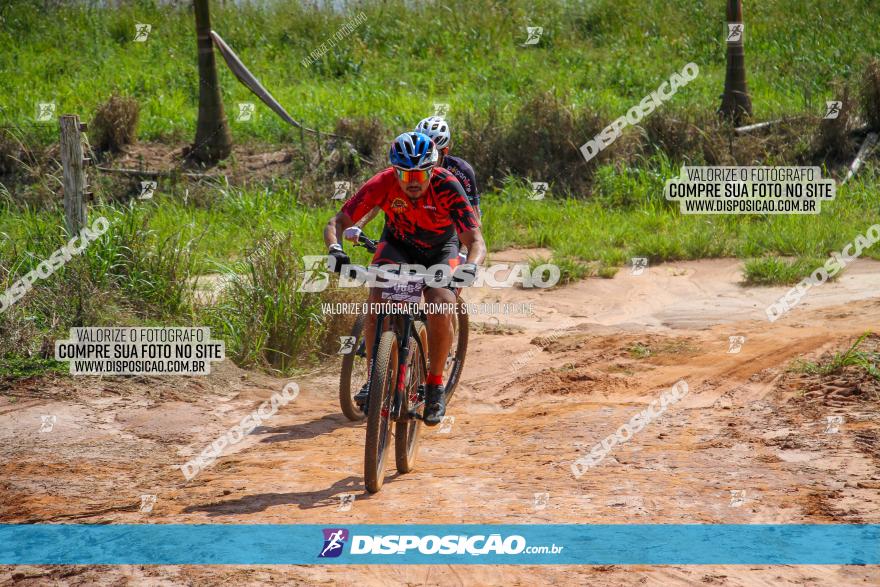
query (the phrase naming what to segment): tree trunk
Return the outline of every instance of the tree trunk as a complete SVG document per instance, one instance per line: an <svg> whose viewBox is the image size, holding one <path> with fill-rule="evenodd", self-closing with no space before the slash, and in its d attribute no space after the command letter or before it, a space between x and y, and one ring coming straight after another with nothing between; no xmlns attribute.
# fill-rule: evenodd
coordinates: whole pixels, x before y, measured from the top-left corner
<svg viewBox="0 0 880 587"><path fill-rule="evenodd" d="M741 125L744 120L752 115L752 106L747 87L744 54L744 35L737 40L732 40L728 32L727 47L727 66L724 92L719 112L722 117L733 122L737 126ZM727 23L743 25L742 0L728 0L727 7Z"/></svg>
<svg viewBox="0 0 880 587"><path fill-rule="evenodd" d="M199 81L199 110L195 142L188 154L189 158L204 164L213 164L229 156L232 144L219 87L212 40L210 34L211 28L209 8L209 0L194 0L198 53Z"/></svg>

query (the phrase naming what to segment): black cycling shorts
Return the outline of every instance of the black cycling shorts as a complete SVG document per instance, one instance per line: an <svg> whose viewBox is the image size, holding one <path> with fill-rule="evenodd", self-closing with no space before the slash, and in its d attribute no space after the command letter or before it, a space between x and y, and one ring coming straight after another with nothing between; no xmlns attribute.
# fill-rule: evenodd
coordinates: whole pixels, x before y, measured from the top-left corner
<svg viewBox="0 0 880 587"><path fill-rule="evenodd" d="M453 268L459 265L459 242L457 235L430 251L426 251L393 237L388 231L384 231L372 260L372 265L395 264L413 264L422 265L427 268L440 264L447 265Z"/></svg>

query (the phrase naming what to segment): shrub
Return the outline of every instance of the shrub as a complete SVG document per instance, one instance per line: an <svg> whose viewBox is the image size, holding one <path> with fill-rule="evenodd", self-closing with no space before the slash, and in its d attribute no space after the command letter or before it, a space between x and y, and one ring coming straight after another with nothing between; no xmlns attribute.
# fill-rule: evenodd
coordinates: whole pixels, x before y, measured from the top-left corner
<svg viewBox="0 0 880 587"><path fill-rule="evenodd" d="M135 142L139 115L139 104L134 98L124 97L114 94L108 100L98 107L91 125L91 132L94 142L93 147L99 151L118 152L125 146Z"/></svg>
<svg viewBox="0 0 880 587"><path fill-rule="evenodd" d="M582 193L586 191L598 165L610 158L627 159L633 143L632 134L626 134L590 162L586 162L579 147L597 134L608 124L603 116L588 108L576 110L565 105L563 99L550 93L538 94L523 104L510 120L504 119L494 105L483 115L467 112L456 126L460 129L453 139L455 143L454 152L468 160L479 173L478 182L485 187L495 186L504 178L511 175L549 183L558 187L557 192Z"/></svg>
<svg viewBox="0 0 880 587"><path fill-rule="evenodd" d="M847 161L854 150L853 142L849 133L853 104L850 94L850 88L848 84L838 83L834 85L835 95L843 102L840 113L837 119L823 119L819 125L819 129L814 140L813 153L814 160L832 164Z"/></svg>
<svg viewBox="0 0 880 587"><path fill-rule="evenodd" d="M338 349L338 335L348 332L353 321L351 316L322 315L321 303L340 299L364 301L366 288L331 289L318 293L298 292L305 269L293 246L293 235L289 233L283 235L266 235L259 241L267 244L258 253L247 256L220 295L217 305L206 309L210 323L217 329L214 336L225 338L227 345L227 353L240 366L268 368L287 374L317 352Z"/></svg>
<svg viewBox="0 0 880 587"><path fill-rule="evenodd" d="M377 117L361 117L357 118L342 118L338 120L335 129L335 134L348 138L333 140L333 150L329 157L330 164L329 169L333 174L352 175L360 171L365 162L372 170L383 166L385 162L387 149L391 139L388 128Z"/></svg>

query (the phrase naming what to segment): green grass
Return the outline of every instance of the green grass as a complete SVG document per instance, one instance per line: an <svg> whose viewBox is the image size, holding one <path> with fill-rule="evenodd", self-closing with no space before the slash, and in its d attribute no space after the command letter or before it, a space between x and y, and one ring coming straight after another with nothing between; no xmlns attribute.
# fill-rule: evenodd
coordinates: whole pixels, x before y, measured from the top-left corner
<svg viewBox="0 0 880 587"><path fill-rule="evenodd" d="M754 286L793 285L799 282L818 268L823 266L825 260L812 258L787 259L775 257L766 257L764 258L747 260L744 265L744 284ZM838 273L829 279L836 280L842 273Z"/></svg>
<svg viewBox="0 0 880 587"><path fill-rule="evenodd" d="M880 382L880 353L867 351L860 348L868 337L877 336L869 331L860 336L847 350L835 353L831 358L821 362L813 362L801 360L795 362L792 369L797 372L812 374L827 375L839 373L847 367L853 366L862 369Z"/></svg>
<svg viewBox="0 0 880 587"><path fill-rule="evenodd" d="M112 227L81 256L44 281L9 311L0 315L0 357L35 353L43 336L58 337L73 325L210 324L228 343L228 354L240 363L290 372L331 351L327 342L347 325L320 315L319 304L341 294L330 290L325 296L299 296L293 288L300 256L323 254L322 228L335 209L302 205L295 190L214 187L206 204L183 203L182 194L170 192L130 205L95 205L90 209L91 219L105 215ZM483 202L485 235L490 249L547 247L562 271L563 282L594 276L609 277L632 257L648 257L652 263L711 257L754 258L762 254L801 259L780 269L772 260L747 262L747 274L754 283L789 283L799 281L829 255L866 230L874 213L869 184L854 182L841 190L837 201L825 204L822 215L809 217L682 216L647 188L635 192L629 207L610 208L600 200L565 199L534 201L512 186L499 192L487 194ZM61 210L7 208L0 208L0 264L3 289L45 259L64 242ZM248 276L209 312L192 304L193 276L227 272L232 265ZM287 235L272 248L272 263L241 261L271 234ZM370 256L360 248L352 251L354 262L366 263ZM863 257L880 258L880 248L865 250ZM367 233L377 237L379 223L368 226ZM534 258L532 264L548 261Z"/></svg>
<svg viewBox="0 0 880 587"><path fill-rule="evenodd" d="M38 376L46 374L65 374L69 372L69 368L68 363L36 357L11 356L0 358L0 379L19 379Z"/></svg>
<svg viewBox="0 0 880 587"><path fill-rule="evenodd" d="M295 118L329 131L342 116L377 116L394 128L404 128L433 110L434 102L449 102L452 122L463 112L499 107L502 116L511 117L523 97L548 91L567 96L573 106L600 106L616 117L688 62L699 64L701 76L673 99L679 105L715 109L724 79L724 2L697 0L516 0L494 1L450 0L439 7L432 4L366 1L344 13L303 7L299 2L278 2L266 9L212 3L212 25ZM197 98L196 47L192 14L187 8L171 9L146 0L127 3L111 10L74 6L46 10L41 0L22 0L0 8L0 69L8 82L0 98L0 124L22 125L33 120L37 101L55 101L59 112L76 112L88 119L113 90L136 97L142 105L140 138L191 138ZM880 54L880 15L870 0L771 0L746 7L749 86L759 119L803 111L818 113L830 97L832 79L854 74L865 56ZM256 120L236 123L237 102L258 102L221 63L220 82L234 137L283 142L297 139L297 134L260 104ZM362 10L368 19L313 65L303 66L300 61ZM542 26L545 32L538 46L523 47L527 26ZM147 42L134 42L135 23L150 23L153 29ZM36 127L46 141L54 136L53 124Z"/></svg>
<svg viewBox="0 0 880 587"><path fill-rule="evenodd" d="M657 190L659 179L651 179L629 194L634 203L629 207L610 208L601 200L553 199L534 201L514 187L484 196L484 233L490 249L549 247L567 279L577 279L618 268L634 257L648 257L651 263L706 258L738 257L751 260L746 262L747 278L751 284L797 282L878 220L873 183L853 182L841 189L836 201L825 203L819 216L710 216L682 215L664 201ZM150 246L160 248L157 256L143 254L144 272L149 270L147 261L157 262L170 256L161 254L161 246L177 254L185 252L195 274L222 271L221 266L241 257L268 231L291 233L294 255L323 253L322 228L336 210L328 206L305 206L294 191L282 188L271 191L261 188L216 188L208 205L184 204L180 193L165 193L147 202L137 202L133 207L95 206L90 211L92 219L104 213L120 221L105 238L128 239L139 228L149 233ZM0 259L15 259L12 272L21 276L62 244L62 211L6 209L0 211ZM111 252L98 248L104 256L129 255L130 246L120 241ZM880 246L864 250L862 257L880 259ZM373 237L378 236L382 220L377 220L366 229ZM356 248L354 260L364 263L369 257L363 250ZM796 258L792 264L763 256L769 255ZM532 265L547 261L534 259Z"/></svg>
<svg viewBox="0 0 880 587"><path fill-rule="evenodd" d="M294 117L323 130L332 130L341 117L376 117L394 132L409 128L438 102L450 103L449 119L461 137L458 146L481 154L481 163L527 161L517 169L554 171L554 177L507 177L496 163L490 185L482 165L475 169L482 184L494 186L483 196L484 233L491 251L514 247L550 249L565 283L593 276L610 278L633 257L647 257L652 262L728 257L746 258L746 282L757 284L795 283L880 218L877 208L878 179L872 163L815 216L685 216L661 197L665 179L678 175L679 160L652 150L584 168L552 154L576 151L582 122L592 114L609 123L691 60L700 66L700 76L664 106L665 113L711 113L717 107L725 73L724 2L696 0L562 0L450 1L439 5L369 0L347 13L303 8L298 2L280 2L268 10L213 3L213 25ZM296 170L267 184L237 187L218 182L198 187L163 184L153 200L128 205L111 202L99 188L89 215L112 218L111 231L0 318L0 356L14 360L35 352L41 339L80 324L212 324L229 342L229 352L239 363L287 371L326 352L327 337L344 327L316 314L318 299L303 299L290 288L299 256L324 253L321 229L335 210L309 196L318 182L332 181L332 170L321 168L319 179ZM24 0L0 7L0 69L8 82L0 94L0 131L10 129L26 141L48 145L58 139L55 124L35 124L36 102L55 101L58 113L76 112L88 121L113 91L136 98L141 107L139 138L176 143L193 139L198 98L193 15L143 0L110 10L75 7L44 9L44 2ZM867 56L880 54L880 14L869 0L771 0L746 8L748 77L757 119L821 113L836 78L855 78ZM6 288L64 243L57 181L47 173L37 175L43 205L28 204L0 184L0 286ZM297 144L299 135L273 115L233 77L218 58L220 82L234 141ZM272 264L250 261L236 265L249 275L210 313L193 305L191 277L235 266L265 235L284 235L285 250L272 248ZM305 67L299 62L362 8L368 19L318 62ZM236 102L257 102L256 120L235 122ZM552 181L548 199L529 200L528 181ZM539 46L523 47L527 26L545 27ZM137 22L153 25L147 43L133 42ZM567 121L570 136L556 135L556 120ZM590 175L589 191L584 184L564 179ZM880 260L880 245L862 254ZM491 133L494 124L504 128L503 141ZM367 262L367 252L356 250L354 262ZM547 116L523 117L536 108ZM809 144L806 133L792 142ZM378 222L367 231L377 237Z"/></svg>
<svg viewBox="0 0 880 587"><path fill-rule="evenodd" d="M628 348L629 355L634 358L641 359L649 357L652 353L649 347L641 343L637 343Z"/></svg>

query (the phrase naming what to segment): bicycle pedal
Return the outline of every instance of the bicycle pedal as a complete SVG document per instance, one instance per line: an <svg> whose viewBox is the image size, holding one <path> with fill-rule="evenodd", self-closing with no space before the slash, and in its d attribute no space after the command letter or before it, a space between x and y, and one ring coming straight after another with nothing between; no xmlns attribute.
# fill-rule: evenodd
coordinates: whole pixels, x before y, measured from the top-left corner
<svg viewBox="0 0 880 587"><path fill-rule="evenodd" d="M424 418L419 412L415 411L411 411L406 415L411 419L422 420L423 422Z"/></svg>

